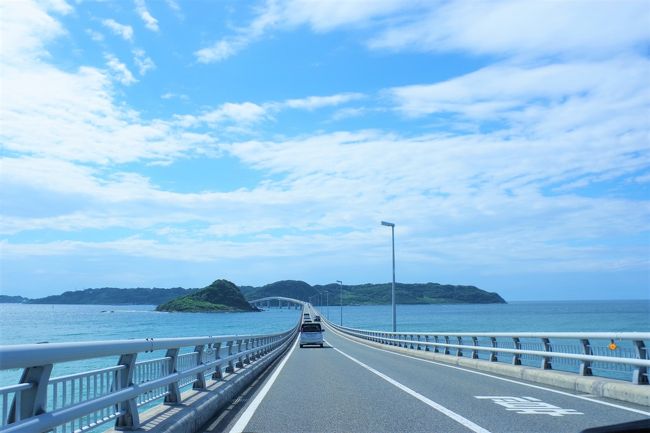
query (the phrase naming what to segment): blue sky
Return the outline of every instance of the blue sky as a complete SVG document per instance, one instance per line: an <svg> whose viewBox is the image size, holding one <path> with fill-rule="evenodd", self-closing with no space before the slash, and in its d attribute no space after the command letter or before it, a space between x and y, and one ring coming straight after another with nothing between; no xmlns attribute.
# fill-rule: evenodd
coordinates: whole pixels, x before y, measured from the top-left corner
<svg viewBox="0 0 650 433"><path fill-rule="evenodd" d="M390 232L380 220L396 222L397 281L472 284L514 300L559 299L650 299L650 85L650 8L647 1L344 1L278 0L257 2L156 0L115 1L9 0L0 3L2 61L0 96L0 212L1 294L37 297L91 287L202 287L221 277L242 285L259 285L282 279L301 279L313 284L383 282L390 280Z"/></svg>

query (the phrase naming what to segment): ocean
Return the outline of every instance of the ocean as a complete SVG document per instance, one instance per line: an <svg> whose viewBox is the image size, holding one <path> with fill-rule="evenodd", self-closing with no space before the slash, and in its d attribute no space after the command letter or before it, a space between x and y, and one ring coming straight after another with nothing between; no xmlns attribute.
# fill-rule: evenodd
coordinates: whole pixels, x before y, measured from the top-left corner
<svg viewBox="0 0 650 433"><path fill-rule="evenodd" d="M0 345L46 342L64 342L145 338L184 337L271 333L290 329L298 319L300 310L275 308L259 313L163 313L154 311L155 306L57 305L0 304ZM512 302L507 304L397 305L397 331L456 332L580 331L585 332L609 331L614 332L641 331L650 333L650 300L570 301ZM391 330L391 305L372 306L343 306L343 325L365 329ZM317 306L323 315L340 324L341 306ZM0 372L0 386L15 383L17 372ZM56 366L53 374L67 374L74 371L74 364Z"/></svg>

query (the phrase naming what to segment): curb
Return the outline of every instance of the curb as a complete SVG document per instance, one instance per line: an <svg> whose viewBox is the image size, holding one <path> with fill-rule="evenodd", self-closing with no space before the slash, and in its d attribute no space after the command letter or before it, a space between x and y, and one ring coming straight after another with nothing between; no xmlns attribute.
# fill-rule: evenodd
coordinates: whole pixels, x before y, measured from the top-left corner
<svg viewBox="0 0 650 433"><path fill-rule="evenodd" d="M140 414L141 424L138 432L181 433L195 433L200 431L202 427L254 382L257 377L274 361L285 354L295 341L296 335L286 343L258 362L247 365L233 373L229 374L222 380L210 384L203 390L189 390L182 393L182 402L174 405L158 405ZM106 433L121 433L122 431L113 429L106 430Z"/></svg>

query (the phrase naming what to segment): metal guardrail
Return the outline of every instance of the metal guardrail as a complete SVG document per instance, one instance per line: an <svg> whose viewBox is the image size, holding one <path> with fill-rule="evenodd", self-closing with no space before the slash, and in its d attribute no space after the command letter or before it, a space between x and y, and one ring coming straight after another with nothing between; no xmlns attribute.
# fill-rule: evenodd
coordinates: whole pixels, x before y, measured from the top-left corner
<svg viewBox="0 0 650 433"><path fill-rule="evenodd" d="M503 333L455 333L389 332L342 327L327 320L328 325L346 334L385 345L427 351L460 357L469 355L472 359L482 359L493 362L508 362L514 365L536 366L547 370L554 369L573 372L585 376L598 375L610 378L625 375L634 384L647 385L650 360L647 345L650 340L650 333L636 332L611 333L607 332L583 333L557 332L544 333L539 332ZM506 359L500 355L508 355ZM612 375L612 371L620 373Z"/></svg>
<svg viewBox="0 0 650 433"><path fill-rule="evenodd" d="M138 408L158 400L170 405L182 402L181 388L192 384L192 389L205 389L209 381L221 381L224 376L282 351L295 337L300 320L295 327L285 332L265 335L243 335L208 337L97 341L90 342L34 344L0 346L0 370L23 369L19 384L0 388L1 431L26 433L50 431L57 433L86 431L111 421L115 421L115 427L124 430L136 430L140 425ZM71 361L92 360L108 356L119 356L117 365L54 378L50 377L54 364ZM160 357L137 362L138 355L164 350Z"/></svg>

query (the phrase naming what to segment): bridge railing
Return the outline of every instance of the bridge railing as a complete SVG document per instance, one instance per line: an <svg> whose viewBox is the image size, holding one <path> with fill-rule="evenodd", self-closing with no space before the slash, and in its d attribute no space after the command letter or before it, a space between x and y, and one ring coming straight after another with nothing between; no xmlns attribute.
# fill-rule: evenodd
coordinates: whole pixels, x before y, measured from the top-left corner
<svg viewBox="0 0 650 433"><path fill-rule="evenodd" d="M553 369L572 372L587 376L593 375L628 380L635 384L647 385L650 360L647 345L650 341L650 333L634 332L610 333L606 332L584 333L556 332L547 333L537 332L505 333L451 333L391 332L343 327L328 321L329 325L349 335L385 345L432 352L459 357L466 357L494 362L507 362L514 365L533 366L548 370Z"/></svg>
<svg viewBox="0 0 650 433"><path fill-rule="evenodd" d="M89 342L33 344L0 346L0 370L21 369L22 374L18 384L0 388L0 413L2 417L0 432L37 432L52 431L56 433L85 431L113 421L117 429L134 430L140 426L138 409L157 401L173 405L182 402L181 389L191 384L193 389L205 389L208 382L223 380L224 376L268 357L278 355L291 342L298 329L298 325L287 331L273 334L206 337L97 341ZM117 365L58 377L50 377L54 365L71 361L102 362L102 357L118 357ZM137 362L139 356L146 358Z"/></svg>

